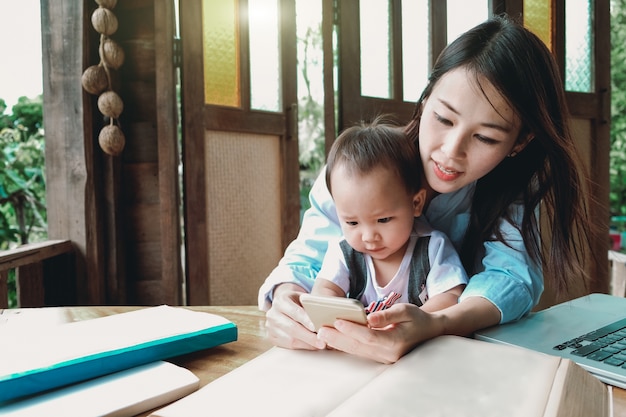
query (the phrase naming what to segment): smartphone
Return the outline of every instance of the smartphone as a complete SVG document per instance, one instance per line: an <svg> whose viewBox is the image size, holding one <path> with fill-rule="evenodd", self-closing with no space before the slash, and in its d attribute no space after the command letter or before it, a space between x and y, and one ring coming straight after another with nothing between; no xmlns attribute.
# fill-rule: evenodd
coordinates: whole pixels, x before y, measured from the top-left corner
<svg viewBox="0 0 626 417"><path fill-rule="evenodd" d="M342 319L362 324L368 324L364 307L360 301L354 299L328 296L317 296L306 293L300 295L300 301L305 310L314 324L316 331L323 326L333 327L335 320Z"/></svg>

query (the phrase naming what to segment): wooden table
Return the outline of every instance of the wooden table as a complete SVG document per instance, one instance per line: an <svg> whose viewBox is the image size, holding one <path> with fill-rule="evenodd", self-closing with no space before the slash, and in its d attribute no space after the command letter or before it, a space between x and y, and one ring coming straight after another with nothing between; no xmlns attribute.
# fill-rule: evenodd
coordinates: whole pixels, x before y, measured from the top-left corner
<svg viewBox="0 0 626 417"><path fill-rule="evenodd" d="M185 307L193 310L202 311L220 315L237 324L238 330L238 340L224 345L174 358L170 361L191 370L200 380L200 385L203 386L256 357L273 346L265 339L264 314L254 306L207 306L205 307ZM35 330L38 327L89 319L131 311L142 307L122 307L108 306L106 307L60 307L13 309L0 309L0 327L4 325L18 325ZM618 388L613 388L613 395L614 417L626 417L626 390ZM146 417L149 412L141 415Z"/></svg>

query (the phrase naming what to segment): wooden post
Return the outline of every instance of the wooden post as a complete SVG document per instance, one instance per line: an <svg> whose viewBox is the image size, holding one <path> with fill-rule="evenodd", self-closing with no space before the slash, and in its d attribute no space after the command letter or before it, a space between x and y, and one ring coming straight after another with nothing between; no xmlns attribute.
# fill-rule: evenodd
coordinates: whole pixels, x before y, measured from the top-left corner
<svg viewBox="0 0 626 417"><path fill-rule="evenodd" d="M98 5L90 0L41 0L42 51L43 69L44 124L46 139L46 196L48 216L48 232L51 239L59 238L72 240L76 251L75 264L78 303L92 305L105 303L104 252L102 248L102 217L100 212L102 193L99 155L93 152L98 143L93 131L92 115L95 98L83 91L81 83L82 72L92 61L93 50L90 46L90 31L95 33L89 25L90 11Z"/></svg>

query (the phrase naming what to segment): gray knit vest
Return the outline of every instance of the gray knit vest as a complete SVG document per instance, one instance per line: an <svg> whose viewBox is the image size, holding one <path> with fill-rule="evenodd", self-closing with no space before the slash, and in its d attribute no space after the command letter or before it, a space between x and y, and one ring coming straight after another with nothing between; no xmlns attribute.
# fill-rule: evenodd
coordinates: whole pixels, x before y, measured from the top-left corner
<svg viewBox="0 0 626 417"><path fill-rule="evenodd" d="M430 236L423 236L418 238L411 259L408 290L408 296L411 303L421 307L422 304L419 295L425 285L427 276L430 270L430 265L428 251ZM365 291L367 275L367 268L363 253L356 251L343 239L340 244L350 275L350 285L348 297L359 300Z"/></svg>

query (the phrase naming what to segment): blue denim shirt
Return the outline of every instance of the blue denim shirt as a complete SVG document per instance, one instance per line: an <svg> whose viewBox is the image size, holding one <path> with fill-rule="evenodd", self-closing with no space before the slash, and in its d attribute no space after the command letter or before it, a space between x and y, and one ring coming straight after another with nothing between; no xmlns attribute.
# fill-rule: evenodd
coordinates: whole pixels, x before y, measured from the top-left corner
<svg viewBox="0 0 626 417"><path fill-rule="evenodd" d="M533 262L526 250L519 230L507 221L501 220L500 229L508 244L497 241L485 242L483 246L482 261L477 270L481 271L471 277L469 283L460 297L460 301L470 297L482 297L493 303L501 311L501 323L517 320L529 312L538 302L543 290L543 277L541 266ZM310 195L311 208L305 212L299 235L288 247L278 265L266 279L259 291L258 303L261 310L268 310L271 304L273 290L277 284L288 282L298 284L309 292L321 267L329 240L341 236L341 230L332 198L325 185L324 170L313 185ZM430 203L425 214L432 227L447 234L459 252L468 224L472 197L475 184L471 184L455 192L437 195ZM521 222L524 207L513 206L514 220Z"/></svg>

